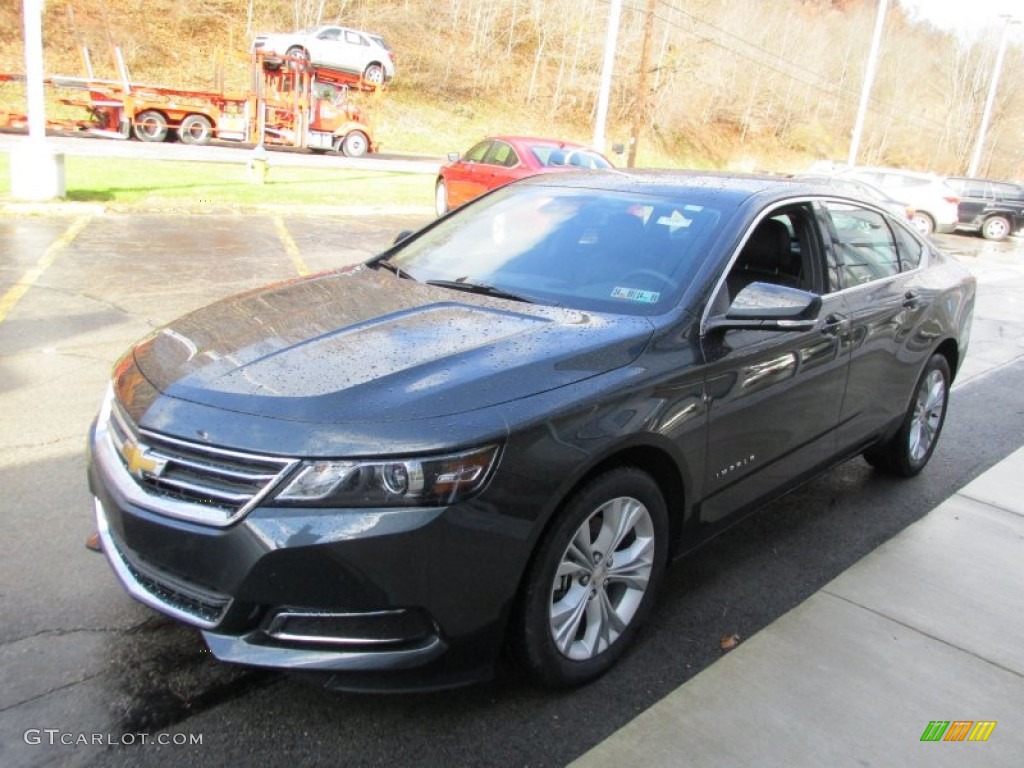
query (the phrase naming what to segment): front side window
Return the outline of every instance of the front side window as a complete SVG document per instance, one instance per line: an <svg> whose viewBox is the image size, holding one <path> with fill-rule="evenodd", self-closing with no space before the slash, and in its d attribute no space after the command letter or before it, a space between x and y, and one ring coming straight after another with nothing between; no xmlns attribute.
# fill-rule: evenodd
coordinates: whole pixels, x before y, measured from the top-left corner
<svg viewBox="0 0 1024 768"><path fill-rule="evenodd" d="M837 260L846 287L853 287L898 274L900 270L899 254L893 234L883 214L845 203L828 202L823 206L831 220L834 236L833 242Z"/></svg>
<svg viewBox="0 0 1024 768"><path fill-rule="evenodd" d="M518 156L512 146L505 142L501 141L495 141L492 146L486 158L486 163L510 168L514 167L518 164L519 160Z"/></svg>
<svg viewBox="0 0 1024 768"><path fill-rule="evenodd" d="M492 142L486 141L478 144L471 148L466 154L464 160L468 162L482 162Z"/></svg>
<svg viewBox="0 0 1024 768"><path fill-rule="evenodd" d="M660 314L674 307L720 233L719 222L726 216L721 203L710 204L698 192L684 200L634 193L588 190L534 185L500 190L437 223L434 227L388 254L388 263L416 281L454 283L454 287L488 286L534 301L579 309L634 315Z"/></svg>
<svg viewBox="0 0 1024 768"><path fill-rule="evenodd" d="M754 226L732 264L712 306L714 314L723 314L744 288L755 282L786 286L816 293L822 293L820 269L816 263L816 254L821 250L817 247L816 226L813 210L807 203L777 209Z"/></svg>

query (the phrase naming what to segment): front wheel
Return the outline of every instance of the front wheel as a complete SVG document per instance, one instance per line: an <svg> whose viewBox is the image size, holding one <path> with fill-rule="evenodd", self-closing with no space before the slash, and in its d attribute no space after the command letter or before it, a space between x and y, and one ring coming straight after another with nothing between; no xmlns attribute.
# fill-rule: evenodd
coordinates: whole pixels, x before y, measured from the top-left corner
<svg viewBox="0 0 1024 768"><path fill-rule="evenodd" d="M362 157L369 151L369 140L367 136L360 131L351 131L338 143L338 151L348 157Z"/></svg>
<svg viewBox="0 0 1024 768"><path fill-rule="evenodd" d="M606 672L624 653L650 609L667 559L668 522L665 501L654 479L637 468L621 467L595 477L572 497L541 542L526 575L517 628L517 647L537 681L554 688L585 684Z"/></svg>
<svg viewBox="0 0 1024 768"><path fill-rule="evenodd" d="M982 234L985 239L996 241L1001 241L1007 238L1011 234L1012 228L1010 221L1006 217L1000 216L992 216L985 221L982 227Z"/></svg>
<svg viewBox="0 0 1024 768"><path fill-rule="evenodd" d="M873 466L884 471L904 477L911 477L919 473L928 462L937 444L945 419L952 375L946 358L939 354L934 354L929 360L919 379L915 393L900 428L893 437L868 449L864 454L866 460Z"/></svg>
<svg viewBox="0 0 1024 768"><path fill-rule="evenodd" d="M446 181L442 178L438 178L435 189L435 209L437 216L441 216L448 212L449 208L447 194Z"/></svg>

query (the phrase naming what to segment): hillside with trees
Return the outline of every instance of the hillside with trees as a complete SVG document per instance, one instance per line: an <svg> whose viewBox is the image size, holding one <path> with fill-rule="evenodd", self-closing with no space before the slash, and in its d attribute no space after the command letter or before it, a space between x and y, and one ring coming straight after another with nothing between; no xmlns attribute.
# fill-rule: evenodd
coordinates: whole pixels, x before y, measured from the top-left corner
<svg viewBox="0 0 1024 768"><path fill-rule="evenodd" d="M398 75L387 94L368 103L379 139L387 149L432 152L461 149L488 132L520 132L587 140L591 138L610 0L215 0L126 0L115 6L100 0L47 0L44 21L46 74L84 75L82 47L87 45L98 77L114 77L110 46L120 46L134 81L209 88L219 62L229 82L243 88L249 43L256 32L289 30L321 23L339 23L382 34L396 53ZM639 89L646 0L624 0L607 129L609 142L627 142L639 108L646 117L640 134L638 164L781 171L801 169L816 160L846 160L877 10L877 0L657 0L652 31L646 93ZM954 35L908 19L897 0L890 5L858 161L950 173L964 173L973 150L998 49L999 26L971 35ZM995 178L1024 179L1024 43L1018 33L1008 46L980 172ZM18 33L0 39L0 71L23 72L20 0L2 0L0 28Z"/></svg>

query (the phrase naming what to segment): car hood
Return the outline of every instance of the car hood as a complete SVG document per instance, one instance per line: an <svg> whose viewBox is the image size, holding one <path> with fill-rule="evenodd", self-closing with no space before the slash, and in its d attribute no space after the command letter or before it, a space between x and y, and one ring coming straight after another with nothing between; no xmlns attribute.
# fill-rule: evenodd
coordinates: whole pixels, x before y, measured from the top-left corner
<svg viewBox="0 0 1024 768"><path fill-rule="evenodd" d="M233 297L192 313L150 335L133 350L135 365L152 387L163 395L212 407L280 419L314 422L362 422L436 418L489 407L560 387L628 364L641 353L653 330L645 318L602 314L502 300L457 292L396 277L393 273L363 267L285 283Z"/></svg>

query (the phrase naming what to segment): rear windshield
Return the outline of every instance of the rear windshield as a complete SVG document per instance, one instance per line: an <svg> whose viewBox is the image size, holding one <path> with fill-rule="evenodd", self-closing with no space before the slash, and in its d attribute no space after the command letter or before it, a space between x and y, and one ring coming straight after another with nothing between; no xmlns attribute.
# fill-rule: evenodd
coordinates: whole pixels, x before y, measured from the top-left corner
<svg viewBox="0 0 1024 768"><path fill-rule="evenodd" d="M567 147L561 148L556 146L532 145L529 150L542 166L567 166L588 169L606 169L612 167L610 163L598 154L581 148L577 149Z"/></svg>

